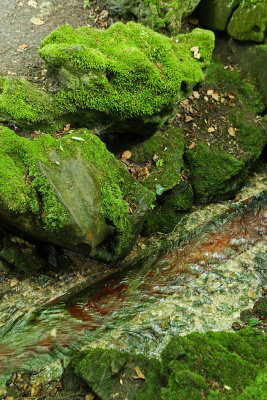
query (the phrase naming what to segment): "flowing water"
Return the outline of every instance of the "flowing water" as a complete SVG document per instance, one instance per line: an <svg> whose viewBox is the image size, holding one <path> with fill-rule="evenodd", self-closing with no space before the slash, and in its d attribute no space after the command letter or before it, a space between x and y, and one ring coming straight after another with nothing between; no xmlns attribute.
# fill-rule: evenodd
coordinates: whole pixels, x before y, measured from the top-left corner
<svg viewBox="0 0 267 400"><path fill-rule="evenodd" d="M223 330L231 330L232 323L239 320L241 310L251 308L256 299L260 297L263 285L264 264L262 260L266 260L266 238L267 212L266 197L262 196L258 199L250 196L243 206L221 220L215 219L197 234L185 240L178 240L174 232L171 248L163 254L159 253L143 261L133 269L121 272L92 287L67 303L56 304L35 314L30 313L14 323L14 326L2 335L0 349L0 369L5 376L19 368L31 370L53 364L63 360L67 362L73 349L87 346L113 348L156 356L157 357L170 338L177 333L186 334L192 331Z"/></svg>

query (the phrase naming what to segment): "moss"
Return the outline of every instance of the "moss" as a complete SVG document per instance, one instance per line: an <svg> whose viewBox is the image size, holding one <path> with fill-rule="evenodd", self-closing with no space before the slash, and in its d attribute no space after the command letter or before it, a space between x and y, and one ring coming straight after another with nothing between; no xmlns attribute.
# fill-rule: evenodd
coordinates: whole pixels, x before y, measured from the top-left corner
<svg viewBox="0 0 267 400"><path fill-rule="evenodd" d="M188 210L192 207L193 203L193 191L191 186L186 182L181 182L175 187L173 189L163 193L163 195L158 199L158 203L155 209L151 210L148 215L145 222L144 227L144 233L149 235L156 232L169 233L172 231L184 215L184 211Z"/></svg>
<svg viewBox="0 0 267 400"><path fill-rule="evenodd" d="M85 129L67 135L60 140L44 134L33 140L29 140L18 136L10 130L1 126L0 133L0 198L1 206L15 213L26 213L30 211L36 215L37 220L41 220L47 230L52 231L58 231L71 222L68 208L64 206L64 201L60 201L60 197L55 185L53 185L44 171L49 170L50 175L61 171L64 160L73 160L80 155L95 178L97 187L101 189L101 214L115 229L118 234L117 241L113 251L115 256L127 250L135 236L135 229L136 219L130 216L126 199L135 203L139 214L143 215L155 197L153 193L143 187L130 176L123 164L116 160L114 156L108 152L104 144L94 135ZM73 136L81 138L81 141L72 139Z"/></svg>
<svg viewBox="0 0 267 400"><path fill-rule="evenodd" d="M117 399L124 399L139 400L152 399L161 400L160 389L161 382L160 367L160 362L155 359L150 359L141 355L131 355L114 350L94 349L88 349L77 357L73 362L75 369L75 373L83 378L96 394L103 400L110 400L116 394ZM145 380L138 379L136 367L145 375Z"/></svg>
<svg viewBox="0 0 267 400"><path fill-rule="evenodd" d="M191 398L187 393L192 393L192 399L202 398L217 399L240 398L246 398L246 389L242 395L239 394L248 386L247 393L251 390L249 388L257 376L259 380L262 380L262 374L261 370L267 358L266 343L266 337L262 333L248 329L237 333L221 332L209 332L205 334L193 333L183 337L178 336L171 340L162 353L163 370L168 379L167 389L163 390L163 393L173 393L173 399L182 399ZM180 378L188 372L192 374L187 383ZM230 388L229 392L226 387Z"/></svg>
<svg viewBox="0 0 267 400"><path fill-rule="evenodd" d="M238 188L245 176L246 172L245 166L243 162L238 160L226 152L215 147L210 147L203 142L199 142L195 148L191 150L186 150L186 159L190 172L190 178L192 182L196 198L203 203L207 203L212 200L220 197L220 195L231 196Z"/></svg>
<svg viewBox="0 0 267 400"><path fill-rule="evenodd" d="M81 109L88 109L97 110L123 118L129 118L139 116L150 116L180 101L185 95L181 89L183 81L190 87L203 80L202 68L208 63L214 44L214 36L212 32L196 29L189 35L181 35L174 40L159 34L139 24L130 22L125 25L119 22L113 25L104 32L90 27L82 27L75 30L70 26L63 26L59 28L42 41L39 52L54 72L63 88L55 96L55 102L59 113L72 113ZM202 60L195 60L189 49L197 42L201 46Z"/></svg>
<svg viewBox="0 0 267 400"><path fill-rule="evenodd" d="M43 90L36 88L30 83L24 80L15 78L5 77L0 78L0 121L16 122L20 121L21 124L26 125L35 124L41 121L48 122L52 121L55 116L55 110L52 96Z"/></svg>

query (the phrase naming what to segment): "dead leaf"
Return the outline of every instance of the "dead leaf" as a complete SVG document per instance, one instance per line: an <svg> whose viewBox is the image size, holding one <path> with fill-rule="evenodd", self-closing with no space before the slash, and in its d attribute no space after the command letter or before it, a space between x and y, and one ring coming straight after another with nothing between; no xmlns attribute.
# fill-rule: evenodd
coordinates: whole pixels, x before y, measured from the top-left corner
<svg viewBox="0 0 267 400"><path fill-rule="evenodd" d="M136 376L132 376L133 379L138 379L145 380L146 378L142 371L141 371L140 367L136 366L135 369L137 375Z"/></svg>
<svg viewBox="0 0 267 400"><path fill-rule="evenodd" d="M216 129L213 127L209 127L208 130L208 132L215 132Z"/></svg>
<svg viewBox="0 0 267 400"><path fill-rule="evenodd" d="M197 52L199 52L199 47L198 46L194 46L190 48L190 51L194 53Z"/></svg>
<svg viewBox="0 0 267 400"><path fill-rule="evenodd" d="M92 394L87 394L85 398L85 400L94 400L95 398L96 397Z"/></svg>
<svg viewBox="0 0 267 400"><path fill-rule="evenodd" d="M26 51L28 49L28 45L26 44L20 44L17 49L17 51L22 52Z"/></svg>
<svg viewBox="0 0 267 400"><path fill-rule="evenodd" d="M193 91L193 96L197 99L201 98L200 97L200 96L199 92L195 91Z"/></svg>
<svg viewBox="0 0 267 400"><path fill-rule="evenodd" d="M194 119L190 116L186 115L185 118L185 122L187 123L193 120Z"/></svg>
<svg viewBox="0 0 267 400"><path fill-rule="evenodd" d="M127 150L122 153L122 157L123 159L128 160L130 158L131 158L132 153L129 151Z"/></svg>
<svg viewBox="0 0 267 400"><path fill-rule="evenodd" d="M212 94L212 98L216 101L219 101L219 97L217 92L215 92Z"/></svg>
<svg viewBox="0 0 267 400"><path fill-rule="evenodd" d="M38 17L32 17L34 18L30 18L32 19L30 20L32 24L39 26L44 24L44 21L42 20Z"/></svg>
<svg viewBox="0 0 267 400"><path fill-rule="evenodd" d="M71 126L69 122L68 124L66 124L65 128L64 126L64 131L67 132L70 130L70 126Z"/></svg>
<svg viewBox="0 0 267 400"><path fill-rule="evenodd" d="M215 92L212 90L207 90L207 95L209 96L213 96L211 95Z"/></svg>
<svg viewBox="0 0 267 400"><path fill-rule="evenodd" d="M5 400L14 400L14 397L12 396L9 396L5 397Z"/></svg>
<svg viewBox="0 0 267 400"><path fill-rule="evenodd" d="M235 136L235 129L233 127L229 127L228 130L229 135L231 136Z"/></svg>
<svg viewBox="0 0 267 400"><path fill-rule="evenodd" d="M103 19L107 18L108 14L109 14L107 10L103 10L100 14L99 16L102 20Z"/></svg>
<svg viewBox="0 0 267 400"><path fill-rule="evenodd" d="M28 3L28 5L34 8L37 8L37 2L33 0L29 0Z"/></svg>
<svg viewBox="0 0 267 400"><path fill-rule="evenodd" d="M194 58L199 59L200 59L201 56L199 52L195 52L194 54Z"/></svg>
<svg viewBox="0 0 267 400"><path fill-rule="evenodd" d="M204 96L204 100L207 102L208 101L208 97L206 96Z"/></svg>
<svg viewBox="0 0 267 400"><path fill-rule="evenodd" d="M188 20L190 24L195 25L197 25L199 21L197 21L199 20L195 18L191 18Z"/></svg>
<svg viewBox="0 0 267 400"><path fill-rule="evenodd" d="M234 107L236 105L234 101L231 100L229 104L230 107Z"/></svg>
<svg viewBox="0 0 267 400"><path fill-rule="evenodd" d="M19 282L16 278L12 278L9 283L9 285L11 288L17 285Z"/></svg>
<svg viewBox="0 0 267 400"><path fill-rule="evenodd" d="M188 147L188 149L193 149L196 145L195 141L194 143L193 141Z"/></svg>

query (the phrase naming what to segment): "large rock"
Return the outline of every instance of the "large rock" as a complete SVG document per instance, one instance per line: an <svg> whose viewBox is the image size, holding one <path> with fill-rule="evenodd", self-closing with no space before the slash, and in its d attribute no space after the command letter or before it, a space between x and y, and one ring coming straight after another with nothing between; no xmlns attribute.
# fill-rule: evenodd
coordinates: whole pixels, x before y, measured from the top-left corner
<svg viewBox="0 0 267 400"><path fill-rule="evenodd" d="M173 115L178 103L190 94L191 89L199 82L203 80L203 74L202 69L208 65L214 46L214 36L212 32L196 28L192 33L178 36L172 39L157 33L142 25L131 22L125 24L117 22L104 32L87 26L75 29L70 26L63 26L59 28L42 41L39 52L46 62L52 75L57 79L60 89L55 95L54 102L59 114L66 113L71 114L78 113L80 122L87 126L96 125L97 120L103 124L109 125L109 130L125 132L129 131L147 134L163 124ZM189 51L193 47L198 47L200 56L194 57L195 52Z"/></svg>
<svg viewBox="0 0 267 400"><path fill-rule="evenodd" d="M148 26L155 30L166 30L173 34L178 34L181 26L181 21L192 13L201 0L169 0L165 2L150 0L139 0L135 1L131 0L104 0L103 2L111 14L124 19L131 19L136 18L138 22Z"/></svg>
<svg viewBox="0 0 267 400"><path fill-rule="evenodd" d="M141 228L143 218L148 208L155 198L154 194L133 179L123 164L108 152L104 144L92 133L84 129L68 135L59 140L47 135L42 135L33 140L20 137L7 128L0 127L0 224L11 229L15 230L32 239L50 243L73 250L82 254L110 261L124 256L131 248L137 234ZM108 236L108 241L103 243Z"/></svg>
<svg viewBox="0 0 267 400"><path fill-rule="evenodd" d="M244 41L245 40L249 40L257 42L263 42L265 37L267 26L267 4L266 0L241 0L239 7L235 10L228 25L227 30L228 32L233 38Z"/></svg>
<svg viewBox="0 0 267 400"><path fill-rule="evenodd" d="M215 30L224 31L226 30L230 18L234 10L239 4L240 0L205 0L200 3L198 10L200 16L201 22L211 29Z"/></svg>
<svg viewBox="0 0 267 400"><path fill-rule="evenodd" d="M260 42L264 41L267 25L267 5L266 0L203 0L198 9L201 22L211 29L223 31L227 31L233 38L244 41L246 40L251 41Z"/></svg>

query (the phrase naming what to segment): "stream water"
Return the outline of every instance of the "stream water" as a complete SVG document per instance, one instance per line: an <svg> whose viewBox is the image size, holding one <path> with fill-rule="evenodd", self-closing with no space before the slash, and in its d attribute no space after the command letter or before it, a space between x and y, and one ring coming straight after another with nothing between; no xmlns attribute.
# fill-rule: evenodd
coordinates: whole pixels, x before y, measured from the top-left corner
<svg viewBox="0 0 267 400"><path fill-rule="evenodd" d="M260 297L263 284L264 264L261 260L266 260L266 238L267 212L266 197L262 196L258 199L252 196L235 212L221 221L215 220L206 228L186 241L173 241L170 249L164 254L156 254L133 269L121 272L91 288L69 302L57 304L35 314L30 313L19 320L6 332L0 335L0 370L5 377L16 369L33 370L53 365L60 367L57 373L62 373L62 361L67 362L73 350L87 346L93 346L121 349L149 355L158 356L170 338L177 333L184 334L194 331L221 330L231 330L231 326L234 321L239 321L240 311L252 307L256 299Z"/></svg>

